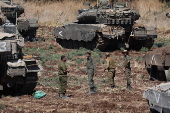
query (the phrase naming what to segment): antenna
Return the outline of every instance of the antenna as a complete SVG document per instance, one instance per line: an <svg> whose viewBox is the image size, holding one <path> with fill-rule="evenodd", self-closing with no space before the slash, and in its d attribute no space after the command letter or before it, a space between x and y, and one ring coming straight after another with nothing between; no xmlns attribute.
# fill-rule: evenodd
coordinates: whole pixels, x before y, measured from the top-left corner
<svg viewBox="0 0 170 113"><path fill-rule="evenodd" d="M97 8L99 5L98 1L99 2L98 0L97 0Z"/></svg>
<svg viewBox="0 0 170 113"><path fill-rule="evenodd" d="M18 36L17 23L17 11L16 13L16 37L18 40Z"/></svg>
<svg viewBox="0 0 170 113"><path fill-rule="evenodd" d="M13 1L11 0L11 5L13 5Z"/></svg>

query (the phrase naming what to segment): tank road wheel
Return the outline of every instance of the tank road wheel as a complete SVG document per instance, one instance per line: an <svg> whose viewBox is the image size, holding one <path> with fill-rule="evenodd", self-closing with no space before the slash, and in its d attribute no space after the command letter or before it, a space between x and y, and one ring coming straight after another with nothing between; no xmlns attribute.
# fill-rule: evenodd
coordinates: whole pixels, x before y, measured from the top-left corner
<svg viewBox="0 0 170 113"><path fill-rule="evenodd" d="M139 51L142 47L143 45L143 41L134 39L135 38L131 38L129 44L129 45L131 49Z"/></svg>
<svg viewBox="0 0 170 113"><path fill-rule="evenodd" d="M35 86L36 88L38 77L36 72L30 72L32 73L27 73L24 78L24 76L20 76L14 77L9 80L12 81L6 84L7 87L5 87L5 91L4 92L8 94L16 96L15 95L30 94L32 94L34 90Z"/></svg>
<svg viewBox="0 0 170 113"><path fill-rule="evenodd" d="M74 41L73 42L73 49L78 49L79 48L79 44L77 40L76 40Z"/></svg>
<svg viewBox="0 0 170 113"><path fill-rule="evenodd" d="M82 47L84 48L85 46L85 42L81 41L77 42L79 43L79 48Z"/></svg>
<svg viewBox="0 0 170 113"><path fill-rule="evenodd" d="M31 73L27 73L24 79L25 79L24 84L20 91L22 94L29 94L33 93L35 86L36 88L38 78L37 73L38 72L29 72Z"/></svg>
<svg viewBox="0 0 170 113"><path fill-rule="evenodd" d="M149 49L153 46L154 42L154 39L150 38L148 39L146 39L144 43L143 47L145 47Z"/></svg>
<svg viewBox="0 0 170 113"><path fill-rule="evenodd" d="M161 81L165 81L166 80L166 76L164 70L165 69L161 66L154 66L152 65L150 70L148 70L149 73L151 77L151 80L157 79Z"/></svg>
<svg viewBox="0 0 170 113"><path fill-rule="evenodd" d="M61 46L65 48L67 47L67 42L66 41L68 40L63 39L65 40L61 40Z"/></svg>
<svg viewBox="0 0 170 113"><path fill-rule="evenodd" d="M72 40L68 40L68 48L70 49L74 48L72 47L73 45Z"/></svg>
<svg viewBox="0 0 170 113"><path fill-rule="evenodd" d="M85 43L85 47L90 50L92 49L92 42L90 41Z"/></svg>

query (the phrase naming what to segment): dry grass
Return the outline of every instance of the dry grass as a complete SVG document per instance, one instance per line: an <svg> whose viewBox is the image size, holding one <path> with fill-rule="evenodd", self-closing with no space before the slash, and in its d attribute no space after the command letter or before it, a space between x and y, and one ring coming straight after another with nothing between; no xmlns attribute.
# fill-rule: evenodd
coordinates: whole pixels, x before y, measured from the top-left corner
<svg viewBox="0 0 170 113"><path fill-rule="evenodd" d="M160 29L169 29L169 26L170 22L169 18L167 18L165 14L170 11L169 10L168 8L165 8L164 4L160 3L159 0L141 0L133 2L133 6L138 10L141 16L140 20L137 21L148 26L152 26L156 27Z"/></svg>
<svg viewBox="0 0 170 113"><path fill-rule="evenodd" d="M38 3L30 2L26 2L28 3L21 1L23 0L16 0L13 2L20 3L25 9L25 14L27 17L28 18L37 18L39 21L41 25L45 25L52 26L60 25L66 23L68 23L72 21L76 20L76 16L78 11L78 9L80 9L84 7L82 1L78 2L70 0L61 2L56 2L50 3L44 4L46 5L36 2Z"/></svg>
<svg viewBox="0 0 170 113"><path fill-rule="evenodd" d="M77 12L78 9L86 8L83 5L83 0L80 0L79 2L72 0L65 0L62 2L56 2L43 4L36 2L38 3L30 2L23 2L23 0L15 0L13 1L19 3L25 8L26 14L26 16L30 18L35 18L39 19L40 24L42 25L55 26L63 24L69 23L76 20ZM132 2L131 7L133 7L138 10L141 16L141 17L138 21L139 23L147 25L156 27L160 29L169 29L170 20L165 15L165 13L169 11L170 9L164 7L164 4L160 3L159 0L136 0Z"/></svg>

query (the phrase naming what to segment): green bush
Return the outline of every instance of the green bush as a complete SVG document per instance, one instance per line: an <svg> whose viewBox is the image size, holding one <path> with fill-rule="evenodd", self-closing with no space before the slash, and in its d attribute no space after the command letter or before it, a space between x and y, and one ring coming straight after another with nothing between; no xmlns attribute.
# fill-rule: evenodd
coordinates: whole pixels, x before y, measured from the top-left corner
<svg viewBox="0 0 170 113"><path fill-rule="evenodd" d="M101 51L98 49L94 49L93 52L94 53L98 54L98 55L101 59L102 57L103 56Z"/></svg>
<svg viewBox="0 0 170 113"><path fill-rule="evenodd" d="M5 105L0 104L0 109L3 110L5 109Z"/></svg>
<svg viewBox="0 0 170 113"><path fill-rule="evenodd" d="M143 51L144 53L149 51L149 49L145 47L142 47L141 49L142 53Z"/></svg>
<svg viewBox="0 0 170 113"><path fill-rule="evenodd" d="M85 60L82 58L78 59L74 62L77 64L80 64Z"/></svg>
<svg viewBox="0 0 170 113"><path fill-rule="evenodd" d="M122 47L121 46L120 50L123 51L126 49Z"/></svg>
<svg viewBox="0 0 170 113"><path fill-rule="evenodd" d="M48 47L48 49L53 49L53 45L50 44Z"/></svg>
<svg viewBox="0 0 170 113"><path fill-rule="evenodd" d="M143 61L143 57L141 56L137 56L136 59L137 61L142 62Z"/></svg>

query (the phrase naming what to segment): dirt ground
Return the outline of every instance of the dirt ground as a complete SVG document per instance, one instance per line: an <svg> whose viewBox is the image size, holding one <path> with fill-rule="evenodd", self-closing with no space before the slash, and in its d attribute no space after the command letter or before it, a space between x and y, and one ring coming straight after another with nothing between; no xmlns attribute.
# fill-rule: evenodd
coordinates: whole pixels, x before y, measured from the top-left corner
<svg viewBox="0 0 170 113"><path fill-rule="evenodd" d="M49 113L82 112L86 112L90 113L94 112L103 113L149 113L149 108L146 99L142 98L144 92L148 87L152 87L156 85L162 83L158 81L150 81L149 76L146 70L142 61L136 59L138 56L142 57L145 53L138 51L130 51L130 56L135 59L131 60L132 73L131 74L132 90L126 90L126 78L123 71L122 66L123 61L121 52L122 51L118 50L110 53L114 56L117 66L117 68L115 80L116 88L112 89L109 86L107 82L107 72L103 73L103 66L101 63L97 63L97 74L94 78L95 83L98 89L98 92L92 95L87 95L88 91L89 91L87 77L82 70L77 67L83 68L85 67L84 63L79 65L73 62L68 60L68 62L71 62L70 65L71 72L67 75L71 78L68 81L67 95L71 95L71 97L67 99L56 99L58 88L54 80L57 76L57 64L58 60L53 60L53 62L47 61L43 72L39 74L39 83L35 89L36 90L41 90L47 93L45 97L40 99L36 99L31 95L25 95L13 97L11 96L6 96L0 99L0 111L6 113ZM37 49L42 47L47 48L51 44L58 54L63 54L73 50L61 48L55 41L49 29L43 34L45 41L33 43L31 42L26 42L26 48L31 48L36 47ZM48 78L48 81L44 81L44 78ZM53 85L47 85L49 81ZM85 58L85 55L80 57Z"/></svg>

